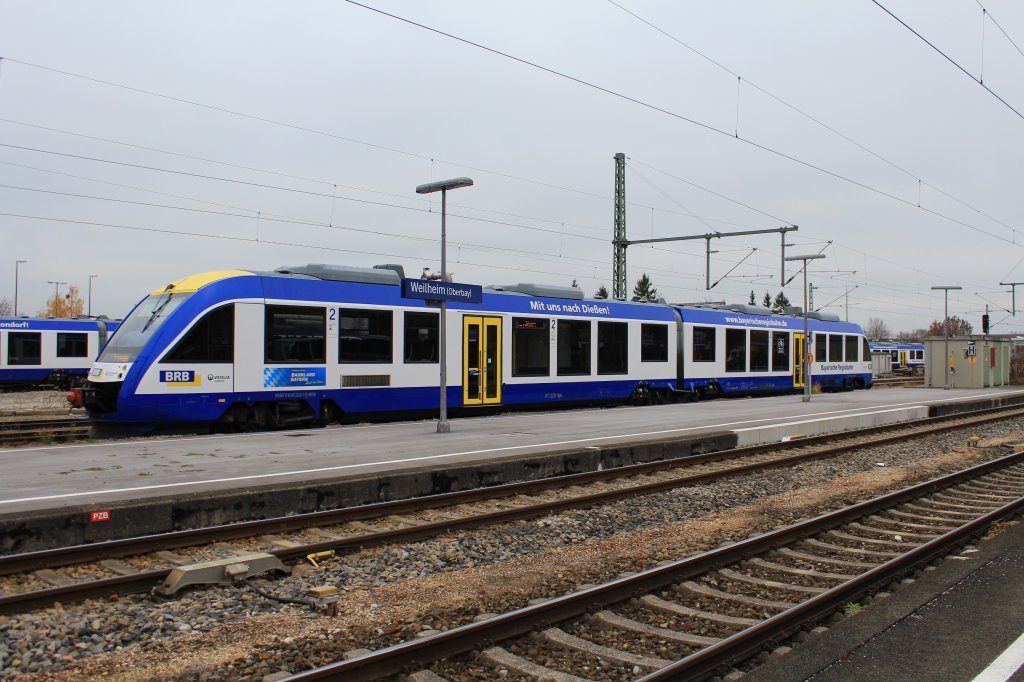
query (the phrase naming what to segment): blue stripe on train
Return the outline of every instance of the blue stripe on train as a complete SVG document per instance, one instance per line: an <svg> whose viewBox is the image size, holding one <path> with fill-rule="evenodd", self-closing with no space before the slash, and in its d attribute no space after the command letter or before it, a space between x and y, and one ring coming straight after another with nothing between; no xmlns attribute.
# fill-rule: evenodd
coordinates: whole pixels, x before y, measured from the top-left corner
<svg viewBox="0 0 1024 682"><path fill-rule="evenodd" d="M383 387L322 390L284 391L218 394L154 394L136 395L119 405L117 412L91 415L98 422L189 422L201 423L216 421L231 404L286 400L307 400L317 409L321 400L330 399L348 414L364 414L409 411L437 410L439 387L427 387L393 388ZM636 380L605 380L593 382L504 384L501 405L512 406L536 405L603 400L621 401L627 399L640 382ZM447 390L448 405L454 408L464 407L462 386L449 386ZM674 390L675 379L663 379L644 382L652 388Z"/></svg>

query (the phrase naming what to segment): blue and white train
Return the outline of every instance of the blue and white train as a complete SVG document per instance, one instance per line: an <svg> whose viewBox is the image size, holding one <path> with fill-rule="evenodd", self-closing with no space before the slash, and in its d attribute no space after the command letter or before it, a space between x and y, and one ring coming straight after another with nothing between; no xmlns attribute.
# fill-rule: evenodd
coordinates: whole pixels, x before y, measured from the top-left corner
<svg viewBox="0 0 1024 682"><path fill-rule="evenodd" d="M138 431L173 425L210 425L229 430L438 412L439 395L439 310L424 301L402 297L400 266L367 268L309 265L268 272L222 271L190 276L151 293L135 307L94 364L82 399L101 434L107 426L129 426ZM733 394L780 393L802 388L805 379L800 358L804 352L814 355L811 370L813 386L831 390L871 386L871 357L860 326L819 315L809 321L814 343L805 343L802 317L769 314L766 309L738 306L720 309L586 299L577 288L522 284L483 288L481 304L450 302L447 320L448 406L462 415L485 410L633 401L642 403Z"/></svg>
<svg viewBox="0 0 1024 682"><path fill-rule="evenodd" d="M93 362L106 341L118 325L117 321L94 319L72 319L0 318L0 387L26 387L42 385L51 385L63 388L84 384Z"/></svg>
<svg viewBox="0 0 1024 682"><path fill-rule="evenodd" d="M906 372L923 373L925 366L925 348L923 343L870 342L869 346L872 352L885 352L891 355L891 370L898 372Z"/></svg>

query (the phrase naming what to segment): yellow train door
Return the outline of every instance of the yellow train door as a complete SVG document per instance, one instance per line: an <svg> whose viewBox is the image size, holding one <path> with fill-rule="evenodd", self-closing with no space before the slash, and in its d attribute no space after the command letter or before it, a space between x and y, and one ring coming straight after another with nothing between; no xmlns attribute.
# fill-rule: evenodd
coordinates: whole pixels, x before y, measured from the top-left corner
<svg viewBox="0 0 1024 682"><path fill-rule="evenodd" d="M476 406L500 404L502 379L501 366L501 317L464 316L463 350L463 405L468 406Z"/></svg>
<svg viewBox="0 0 1024 682"><path fill-rule="evenodd" d="M793 333L793 356L794 360L793 367L793 384L794 388L800 388L804 387L804 371L805 349L805 336L801 333Z"/></svg>

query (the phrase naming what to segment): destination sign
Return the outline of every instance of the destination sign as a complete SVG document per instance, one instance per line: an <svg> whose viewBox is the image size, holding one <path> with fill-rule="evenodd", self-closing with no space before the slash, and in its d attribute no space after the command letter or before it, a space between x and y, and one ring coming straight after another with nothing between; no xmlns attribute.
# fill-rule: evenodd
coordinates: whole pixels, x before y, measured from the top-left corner
<svg viewBox="0 0 1024 682"><path fill-rule="evenodd" d="M435 280L411 279L407 278L402 280L402 297L416 299L432 301L452 301L478 304L482 302L482 286L476 285Z"/></svg>

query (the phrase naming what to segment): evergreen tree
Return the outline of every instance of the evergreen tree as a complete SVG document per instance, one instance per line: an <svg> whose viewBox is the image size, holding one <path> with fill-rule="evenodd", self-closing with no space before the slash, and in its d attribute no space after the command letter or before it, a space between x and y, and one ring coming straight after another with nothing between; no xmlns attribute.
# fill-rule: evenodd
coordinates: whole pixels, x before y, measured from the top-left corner
<svg viewBox="0 0 1024 682"><path fill-rule="evenodd" d="M597 291L594 296L597 299L608 299L609 295L607 288L602 283Z"/></svg>
<svg viewBox="0 0 1024 682"><path fill-rule="evenodd" d="M755 293L752 289L750 293L749 302L748 300L749 305L756 305Z"/></svg>
<svg viewBox="0 0 1024 682"><path fill-rule="evenodd" d="M780 291L772 303L771 308L774 313L782 313L785 309L785 308L790 306L790 302L783 292Z"/></svg>
<svg viewBox="0 0 1024 682"><path fill-rule="evenodd" d="M641 278L637 280L636 285L634 286L632 302L656 302L658 298L658 293L647 273L643 273Z"/></svg>
<svg viewBox="0 0 1024 682"><path fill-rule="evenodd" d="M762 300L762 306L766 308L772 308L772 300L770 294L766 291Z"/></svg>

